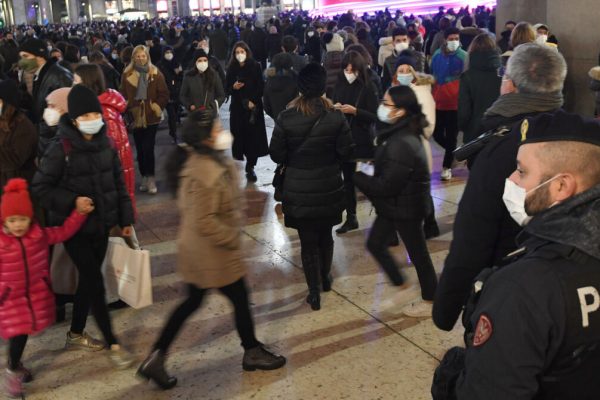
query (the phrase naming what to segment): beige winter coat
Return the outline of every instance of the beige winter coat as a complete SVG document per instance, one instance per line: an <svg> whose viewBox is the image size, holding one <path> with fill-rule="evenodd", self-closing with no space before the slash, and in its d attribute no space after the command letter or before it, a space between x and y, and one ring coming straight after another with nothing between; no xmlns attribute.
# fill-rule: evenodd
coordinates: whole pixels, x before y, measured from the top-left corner
<svg viewBox="0 0 600 400"><path fill-rule="evenodd" d="M246 268L242 259L241 240L241 232L245 203L243 199L235 166L231 160L227 160L226 165L221 164L209 156L192 152L180 174L180 185L178 193L178 206L181 216L178 240L178 269L186 283L190 283L202 288L219 288L235 282L246 274Z"/></svg>
<svg viewBox="0 0 600 400"><path fill-rule="evenodd" d="M423 144L428 158L429 169L432 173L433 164L431 148L429 141L433 133L436 122L436 108L432 93L432 86L435 81L434 76L418 73L416 81L412 84L410 86L413 90L429 125L424 130Z"/></svg>

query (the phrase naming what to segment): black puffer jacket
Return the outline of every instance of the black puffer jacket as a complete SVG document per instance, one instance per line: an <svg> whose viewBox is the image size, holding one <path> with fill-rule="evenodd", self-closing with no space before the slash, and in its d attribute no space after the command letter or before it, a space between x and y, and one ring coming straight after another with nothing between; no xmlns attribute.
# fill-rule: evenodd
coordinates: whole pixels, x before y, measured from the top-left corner
<svg viewBox="0 0 600 400"><path fill-rule="evenodd" d="M280 70L278 71L274 68L269 68L266 73L267 79L265 86L263 98L264 108L265 112L273 119L277 119L279 113L285 109L288 103L298 96L297 74L292 70Z"/></svg>
<svg viewBox="0 0 600 400"><path fill-rule="evenodd" d="M375 152L375 173L372 177L358 171L354 177L355 184L372 202L378 215L392 220L417 219L424 218L430 211L430 176L427 156L420 137L410 130L407 121L403 119L395 124L378 131L378 145Z"/></svg>
<svg viewBox="0 0 600 400"><path fill-rule="evenodd" d="M74 208L76 198L80 196L90 197L94 202L95 209L79 232L94 234L105 232L117 225L123 227L133 224L134 218L132 203L125 186L122 170L118 155L106 135L106 126L90 141L85 140L80 133L71 123L67 114L60 119L58 132L59 140L52 143L41 162L40 167L33 180L32 193L49 213L49 225L61 225Z"/></svg>
<svg viewBox="0 0 600 400"><path fill-rule="evenodd" d="M355 144L354 154L353 158L358 159L372 159L374 155L374 147L373 143L374 135L372 131L373 124L377 121L377 114L378 100L375 88L370 79L365 84L358 78L350 85L343 72L339 72L338 79L333 95L332 99L334 103L347 104L357 108L357 115L345 114L352 131L353 140Z"/></svg>
<svg viewBox="0 0 600 400"><path fill-rule="evenodd" d="M349 158L352 152L352 139L349 128L343 114L337 111L326 112L320 107L319 115L305 116L296 109L287 109L280 114L273 133L270 145L270 155L274 162L287 165L283 188L283 210L286 226L298 229L331 227L341 222L342 212L345 208L343 183L341 175L340 163ZM318 124L312 129L319 118Z"/></svg>
<svg viewBox="0 0 600 400"><path fill-rule="evenodd" d="M39 123L42 119L43 112L47 105L46 98L50 93L59 88L72 86L73 82L73 74L69 71L57 64L55 60L51 59L43 66L38 76L38 79L33 83L32 97L33 101L32 106L31 120L35 124Z"/></svg>

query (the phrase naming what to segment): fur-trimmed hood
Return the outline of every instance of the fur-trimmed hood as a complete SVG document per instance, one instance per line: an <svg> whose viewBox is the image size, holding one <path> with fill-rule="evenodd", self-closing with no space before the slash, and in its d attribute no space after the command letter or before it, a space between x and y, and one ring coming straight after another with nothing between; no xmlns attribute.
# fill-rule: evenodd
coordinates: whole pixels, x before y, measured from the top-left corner
<svg viewBox="0 0 600 400"><path fill-rule="evenodd" d="M413 83L417 86L426 85L434 85L435 81L435 78L431 75L417 72L416 75L416 81Z"/></svg>
<svg viewBox="0 0 600 400"><path fill-rule="evenodd" d="M594 66L596 67L591 68L588 73L589 77L596 80L600 80L600 66Z"/></svg>

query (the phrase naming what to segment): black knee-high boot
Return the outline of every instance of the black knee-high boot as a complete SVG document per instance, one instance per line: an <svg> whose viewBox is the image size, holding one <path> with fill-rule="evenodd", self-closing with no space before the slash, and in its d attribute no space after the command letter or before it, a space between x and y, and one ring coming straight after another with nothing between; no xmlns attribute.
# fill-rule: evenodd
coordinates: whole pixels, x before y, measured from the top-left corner
<svg viewBox="0 0 600 400"><path fill-rule="evenodd" d="M321 279L323 291L327 292L331 290L333 279L331 274L331 270L333 258L334 248L334 244L332 243L321 248Z"/></svg>
<svg viewBox="0 0 600 400"><path fill-rule="evenodd" d="M309 291L309 294L306 300L313 310L320 310L320 279L321 261L320 254L315 251L302 251L302 260L303 268Z"/></svg>

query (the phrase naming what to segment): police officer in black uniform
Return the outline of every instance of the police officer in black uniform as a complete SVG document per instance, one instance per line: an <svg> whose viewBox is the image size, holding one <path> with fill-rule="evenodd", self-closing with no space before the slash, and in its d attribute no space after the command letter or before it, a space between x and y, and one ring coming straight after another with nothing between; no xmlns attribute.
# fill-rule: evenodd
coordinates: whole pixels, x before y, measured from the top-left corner
<svg viewBox="0 0 600 400"><path fill-rule="evenodd" d="M525 227L519 238L521 247L511 255L516 260L497 270L484 270L474 284L471 300L465 311L467 349L454 348L447 353L436 373L432 389L433 399L487 400L554 399L600 399L600 197L600 122L560 111L524 120L520 127L521 141L517 158L517 169L505 183L504 201L512 217Z"/></svg>

